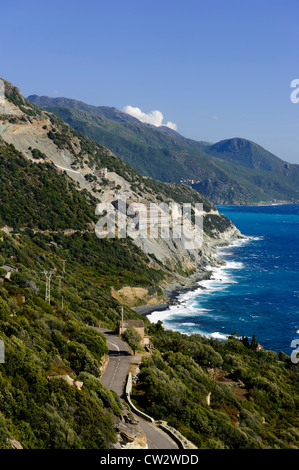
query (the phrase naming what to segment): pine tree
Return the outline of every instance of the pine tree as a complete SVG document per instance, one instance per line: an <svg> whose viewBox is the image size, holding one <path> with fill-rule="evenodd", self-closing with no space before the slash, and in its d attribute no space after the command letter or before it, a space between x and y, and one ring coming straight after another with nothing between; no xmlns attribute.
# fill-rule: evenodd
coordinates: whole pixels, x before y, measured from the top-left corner
<svg viewBox="0 0 299 470"><path fill-rule="evenodd" d="M257 335L253 334L251 343L250 347L255 351L256 351L258 346L258 342L256 338L256 336Z"/></svg>

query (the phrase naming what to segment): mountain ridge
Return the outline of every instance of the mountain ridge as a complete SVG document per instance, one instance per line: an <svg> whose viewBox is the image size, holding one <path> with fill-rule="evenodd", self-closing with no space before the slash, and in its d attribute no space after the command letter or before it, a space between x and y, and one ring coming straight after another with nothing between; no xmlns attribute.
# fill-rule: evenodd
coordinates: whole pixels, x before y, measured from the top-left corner
<svg viewBox="0 0 299 470"><path fill-rule="evenodd" d="M238 137L233 137L235 138L226 139L205 147L205 151L209 154L226 160L231 161L246 167L256 169L258 168L266 170L270 170L277 169L283 166L287 163L254 142L249 140ZM239 152L243 152L243 159L238 161Z"/></svg>
<svg viewBox="0 0 299 470"><path fill-rule="evenodd" d="M203 141L196 141L182 136L177 132L164 126L157 127L146 124L115 108L92 106L72 99L31 96L29 98L36 104L44 105L45 109L58 115L76 129L107 147L142 174L166 182L185 182L216 204L252 204L294 202L299 201L299 165L292 164L280 159L257 144L246 139L238 138L227 139L214 144Z"/></svg>

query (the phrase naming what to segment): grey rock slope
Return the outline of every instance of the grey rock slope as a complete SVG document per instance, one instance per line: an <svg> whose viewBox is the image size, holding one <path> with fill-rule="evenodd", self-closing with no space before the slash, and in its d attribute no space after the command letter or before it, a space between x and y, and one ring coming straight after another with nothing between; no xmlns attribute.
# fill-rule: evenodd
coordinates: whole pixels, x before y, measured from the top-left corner
<svg viewBox="0 0 299 470"><path fill-rule="evenodd" d="M59 171L65 171L69 177L76 181L78 189L87 191L97 198L99 204L97 209L99 217L107 210L113 212L117 201L129 200L135 205L141 202L146 205L165 203L174 208L172 212L177 214L173 219L178 227L184 222L186 229L179 238L172 229L167 237L162 234L162 225L158 223L158 236L148 236L148 227L137 230L139 236L135 237L136 225L132 228L134 243L146 253L152 255L157 266L161 263L171 272L176 274L179 283L185 279L187 274L204 272L204 265L220 263L215 254L217 246L229 243L241 235L237 228L227 219L219 214L214 205L187 186L161 183L148 178L143 178L106 148L100 146L72 129L54 115L44 111L24 99L18 90L6 81L6 98L0 119L0 135L5 142L11 144L27 158L39 162L52 162ZM186 217L180 219L179 210L183 202L203 204L202 216L204 221L202 230ZM33 154L32 149L38 150L43 157L37 159ZM101 167L106 164L105 176L101 175ZM141 220L136 207L135 219ZM101 156L97 157L99 151ZM129 219L134 222L134 218Z"/></svg>

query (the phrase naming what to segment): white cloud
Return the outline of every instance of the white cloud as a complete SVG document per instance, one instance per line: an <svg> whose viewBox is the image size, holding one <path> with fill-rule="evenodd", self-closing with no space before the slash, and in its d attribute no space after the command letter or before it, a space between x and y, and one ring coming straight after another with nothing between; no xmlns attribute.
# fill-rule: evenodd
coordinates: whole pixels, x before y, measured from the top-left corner
<svg viewBox="0 0 299 470"><path fill-rule="evenodd" d="M129 106L125 106L123 109L124 112L136 118L142 122L150 124L159 127L164 125L174 130L177 130L177 125L169 120L166 124L163 124L163 121L164 117L161 111L157 110L151 111L151 112L147 114L143 112L140 108L136 107Z"/></svg>
<svg viewBox="0 0 299 470"><path fill-rule="evenodd" d="M166 126L176 131L177 131L177 124L170 121L169 120L166 124Z"/></svg>
<svg viewBox="0 0 299 470"><path fill-rule="evenodd" d="M222 118L223 117L216 115L210 116L210 119L213 120L218 121L216 120L221 120Z"/></svg>

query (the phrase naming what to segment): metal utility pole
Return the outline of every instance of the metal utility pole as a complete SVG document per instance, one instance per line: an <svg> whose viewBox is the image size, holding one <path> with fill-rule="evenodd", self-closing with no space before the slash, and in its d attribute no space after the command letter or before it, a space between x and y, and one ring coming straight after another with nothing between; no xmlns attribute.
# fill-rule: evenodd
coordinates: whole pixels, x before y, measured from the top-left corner
<svg viewBox="0 0 299 470"><path fill-rule="evenodd" d="M64 277L60 275L58 276L57 276L59 281L59 285L58 290L60 296L61 293L62 286L61 282L63 278Z"/></svg>
<svg viewBox="0 0 299 470"><path fill-rule="evenodd" d="M59 275L58 278L59 282L58 293L60 296L62 293L62 282L63 276ZM61 297L61 307L63 311L63 294Z"/></svg>
<svg viewBox="0 0 299 470"><path fill-rule="evenodd" d="M124 322L123 317L123 306L121 306L121 320L122 318L121 323L121 333L123 333Z"/></svg>
<svg viewBox="0 0 299 470"><path fill-rule="evenodd" d="M65 264L66 260L64 259L62 260L61 260L63 264L63 273L65 273Z"/></svg>
<svg viewBox="0 0 299 470"><path fill-rule="evenodd" d="M54 273L54 271L43 271L46 277L46 286L45 301L49 303L50 303L51 293L50 291L51 287L51 277Z"/></svg>

